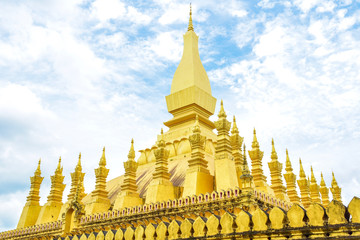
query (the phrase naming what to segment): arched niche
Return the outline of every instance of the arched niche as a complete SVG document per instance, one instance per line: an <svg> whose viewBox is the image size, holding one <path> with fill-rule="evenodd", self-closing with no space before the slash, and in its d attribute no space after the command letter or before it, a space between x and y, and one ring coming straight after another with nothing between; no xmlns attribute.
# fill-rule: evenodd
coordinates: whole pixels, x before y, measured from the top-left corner
<svg viewBox="0 0 360 240"><path fill-rule="evenodd" d="M178 149L178 155L183 155L189 153L191 153L191 147L190 143L188 139L182 139L179 144Z"/></svg>
<svg viewBox="0 0 360 240"><path fill-rule="evenodd" d="M139 157L137 162L138 162L139 165L142 165L147 163L147 159L145 150L140 150L139 152L141 153L140 157Z"/></svg>
<svg viewBox="0 0 360 240"><path fill-rule="evenodd" d="M154 150L155 148L151 149L147 149L145 150L146 152L147 159L148 163L155 162L156 160L154 153Z"/></svg>
<svg viewBox="0 0 360 240"><path fill-rule="evenodd" d="M165 148L169 151L169 158L175 157L176 155L176 151L174 145L171 143L167 143Z"/></svg>

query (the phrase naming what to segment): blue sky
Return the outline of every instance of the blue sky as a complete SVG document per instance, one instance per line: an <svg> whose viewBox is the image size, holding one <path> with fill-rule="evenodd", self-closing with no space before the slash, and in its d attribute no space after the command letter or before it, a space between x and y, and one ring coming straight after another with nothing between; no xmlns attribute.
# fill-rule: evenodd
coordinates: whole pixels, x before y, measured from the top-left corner
<svg viewBox="0 0 360 240"><path fill-rule="evenodd" d="M79 152L81 152L87 193L95 188L94 171L105 145L110 180L123 173L122 161L126 160L131 138L135 139L135 147L138 151L154 144L163 122L171 118L166 108L165 98L170 92L171 81L182 54L182 36L187 29L189 2L182 1L56 0L30 0L26 1L0 1L0 231L15 228L29 190L30 176L34 173L38 159L42 157L42 172L44 179L41 189L41 204L45 203L50 189L50 176L54 172L59 156L63 159L66 188L64 196L69 192L70 175L76 164ZM252 140L252 128L256 127L261 148L265 153L263 160L264 170L268 174L272 136L281 162L285 162L285 149L288 148L295 172L299 172L298 157L302 159L308 175L312 164L318 182L321 170L329 187L331 180L331 171L335 172L339 184L343 189L343 202L348 203L354 195L360 196L360 47L360 0L323 0L201 1L192 1L195 32L199 35L200 56L210 78L213 94L218 100L223 99L228 116L236 115L240 132L249 147Z"/></svg>

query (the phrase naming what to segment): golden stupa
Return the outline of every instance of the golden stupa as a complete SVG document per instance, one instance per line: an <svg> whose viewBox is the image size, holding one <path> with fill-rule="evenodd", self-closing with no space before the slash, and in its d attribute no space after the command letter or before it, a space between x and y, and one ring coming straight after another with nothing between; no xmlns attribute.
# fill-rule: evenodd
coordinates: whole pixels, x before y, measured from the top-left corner
<svg viewBox="0 0 360 240"><path fill-rule="evenodd" d="M192 24L191 7L188 30L184 35L184 44L183 55L173 78L170 93L166 98L167 108L174 117L164 123L169 131L161 131L154 146L140 151L141 155L136 161L133 139L128 156L128 160L124 162L125 174L117 178L107 181L109 171L106 167L105 147L99 162L99 167L95 169L96 181L95 190L89 194L85 194L84 183L80 154L75 170L71 175L71 188L67 200L63 204L64 178L60 159L54 174L51 178L51 190L46 203L41 207L39 203L39 192L42 181L40 161L34 174L31 178L30 191L16 229L0 233L0 239L52 239L79 240L165 239L360 239L360 199L355 196L346 208L341 201L341 190L333 174L331 187L327 187L322 176L319 185L311 168L311 176L306 176L300 159L300 170L298 178L294 173L287 149L285 164L279 162L273 139L271 159L267 164L270 170L270 185L263 171L263 155L254 128L252 144L247 152L237 127L235 115L232 122L228 121L224 105L221 100L217 121L208 120L215 112L216 99L212 96L210 82L200 59L198 48L198 38ZM329 188L332 194L332 201L329 197Z"/></svg>

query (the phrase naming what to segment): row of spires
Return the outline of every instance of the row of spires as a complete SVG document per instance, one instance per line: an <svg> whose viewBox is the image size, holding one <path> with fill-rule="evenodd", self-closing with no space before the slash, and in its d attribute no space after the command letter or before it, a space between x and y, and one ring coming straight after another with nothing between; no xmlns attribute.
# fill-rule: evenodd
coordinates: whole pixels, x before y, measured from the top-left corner
<svg viewBox="0 0 360 240"><path fill-rule="evenodd" d="M271 189L267 184L262 168L263 153L260 148L254 128L253 134L252 149L248 151L252 165L251 174L248 166L244 138L239 135L239 131L234 117L230 136L231 123L226 120L226 116L222 100L218 116L219 120L214 123L218 131L218 139L216 147L215 161L228 156L234 164L236 170L237 184L243 190L256 188L265 192L273 191L274 196L285 201L302 204L305 208L312 202L321 203L326 207L329 203L329 190L326 186L322 172L321 176L320 187L317 183L311 166L311 178L307 177L303 168L301 159L299 160L300 166L299 178L297 181L292 167L287 148L286 155L285 173L282 175L282 163L279 162L273 138L272 143L271 161L268 163L271 175ZM142 200L137 192L136 173L138 164L135 160L134 140L132 138L128 159L124 164L125 172L124 179L119 196L115 202L114 209L127 207L133 203L142 204ZM160 138L157 142L157 148L154 153L156 158L155 169L153 180L149 185L145 203L153 202L160 200L156 197L159 185L172 186L167 166L169 153L165 148L165 144L162 128ZM202 135L197 115L192 130L193 134L189 136L192 149L188 172L202 172L212 177L209 172L203 151L205 139ZM95 189L92 193L93 203L102 202L104 212L111 206L106 189L106 180L109 171L106 167L105 146L99 162L99 167L95 169L96 181ZM74 173L71 173L71 188L67 200L69 204L74 201L79 202L85 197L84 186L84 175L81 164L81 152ZM51 178L51 188L47 204L55 203L61 203L64 188L62 170L60 157L55 173ZM31 180L30 194L27 198L27 205L39 205L39 193L42 180L40 166L41 160L39 160L38 166ZM331 189L334 200L341 201L341 189L338 185L333 172L332 176ZM90 204L86 212L91 214L95 211L99 211L99 206ZM218 181L216 187L209 184L209 192L219 187ZM296 188L296 181L301 192L299 198ZM187 184L185 180L183 197L187 194L186 189ZM284 177L287 187L283 185L282 177ZM176 196L172 193L169 198ZM219 137L223 135L228 137Z"/></svg>

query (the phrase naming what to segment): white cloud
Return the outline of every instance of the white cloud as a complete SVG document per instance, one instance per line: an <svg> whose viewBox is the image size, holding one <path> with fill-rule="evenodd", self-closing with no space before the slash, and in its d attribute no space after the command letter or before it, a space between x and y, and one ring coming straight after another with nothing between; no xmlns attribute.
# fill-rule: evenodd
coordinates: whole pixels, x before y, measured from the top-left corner
<svg viewBox="0 0 360 240"><path fill-rule="evenodd" d="M166 9L162 10L163 14L159 19L159 23L164 25L171 24L176 22L179 23L179 22L184 23L188 21L189 7L189 5L187 4L170 3L169 5L165 5ZM196 13L195 8L193 8L193 14L195 15Z"/></svg>
<svg viewBox="0 0 360 240"><path fill-rule="evenodd" d="M97 0L92 3L92 13L95 17L101 21L106 21L110 19L115 19L124 16L126 12L126 8L124 3L118 0Z"/></svg>
<svg viewBox="0 0 360 240"><path fill-rule="evenodd" d="M316 6L321 2L323 2L320 0L295 0L294 3L297 7L298 7L305 13L309 12L310 10Z"/></svg>
<svg viewBox="0 0 360 240"><path fill-rule="evenodd" d="M15 192L8 194L4 195L0 195L0 202L2 203L0 206L0 216L7 216L6 220L5 218L0 218L0 231L5 231L10 229L8 228L15 227L10 223L17 223L19 219L22 209L27 192Z"/></svg>
<svg viewBox="0 0 360 240"><path fill-rule="evenodd" d="M230 12L232 16L241 17L239 18L244 17L247 15L247 11L243 10L231 10Z"/></svg>
<svg viewBox="0 0 360 240"><path fill-rule="evenodd" d="M153 41L153 42L148 43L150 44L150 49L163 61L177 61L181 58L183 42L180 36L183 35L178 31L170 31L172 32L167 32L159 33Z"/></svg>
<svg viewBox="0 0 360 240"><path fill-rule="evenodd" d="M44 108L43 104L40 98L35 95L31 90L24 86L19 85L15 84L11 84L0 87L0 117L14 118L14 119L23 121L25 117L26 119L37 118L41 118L50 119L54 117L54 114L48 110Z"/></svg>

